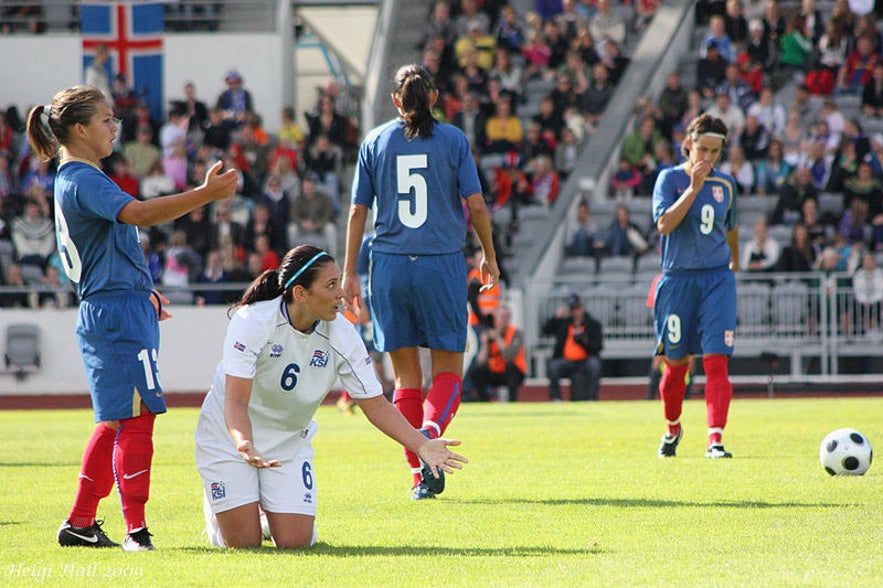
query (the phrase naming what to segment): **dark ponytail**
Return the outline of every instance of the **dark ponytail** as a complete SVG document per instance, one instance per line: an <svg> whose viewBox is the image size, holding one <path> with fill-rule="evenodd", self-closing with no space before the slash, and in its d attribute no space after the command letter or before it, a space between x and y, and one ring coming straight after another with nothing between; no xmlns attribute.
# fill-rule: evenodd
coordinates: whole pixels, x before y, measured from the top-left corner
<svg viewBox="0 0 883 588"><path fill-rule="evenodd" d="M424 67L414 64L401 67L396 73L394 94L401 100L401 117L405 124L405 137L410 138L427 138L432 134L436 121L431 111L432 105L431 100L434 87L431 75Z"/></svg>
<svg viewBox="0 0 883 588"><path fill-rule="evenodd" d="M273 299L281 295L286 303L291 303L293 299L292 289L298 284L308 289L315 280L322 267L328 263L332 263L336 260L321 249L311 245L300 245L288 251L282 259L279 270L266 270L250 284L239 301L233 305L231 312L235 312L239 307Z"/></svg>
<svg viewBox="0 0 883 588"><path fill-rule="evenodd" d="M49 105L39 105L32 108L28 114L26 131L28 140L34 152L41 161L51 160L57 153L59 145L66 145L70 139L70 129L77 123L87 125L98 109L98 104L108 101L100 89L81 85L68 88L57 93Z"/></svg>

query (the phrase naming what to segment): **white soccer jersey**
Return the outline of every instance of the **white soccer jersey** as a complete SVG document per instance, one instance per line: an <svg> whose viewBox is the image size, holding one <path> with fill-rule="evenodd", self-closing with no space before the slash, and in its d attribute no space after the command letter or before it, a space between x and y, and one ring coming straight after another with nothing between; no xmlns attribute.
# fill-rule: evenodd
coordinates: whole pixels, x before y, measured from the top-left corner
<svg viewBox="0 0 883 588"><path fill-rule="evenodd" d="M224 343L223 358L216 371L211 389L204 400L197 429L197 443L204 451L212 446L219 451L238 456L224 420L225 376L229 375L253 380L249 409L254 445L264 458L285 461L292 458L318 408L338 378L353 398L364 399L382 395L382 388L375 375L367 350L352 323L340 315L333 321L318 321L311 333L303 333L293 328L289 322L286 305L281 297L240 307L231 319Z"/></svg>

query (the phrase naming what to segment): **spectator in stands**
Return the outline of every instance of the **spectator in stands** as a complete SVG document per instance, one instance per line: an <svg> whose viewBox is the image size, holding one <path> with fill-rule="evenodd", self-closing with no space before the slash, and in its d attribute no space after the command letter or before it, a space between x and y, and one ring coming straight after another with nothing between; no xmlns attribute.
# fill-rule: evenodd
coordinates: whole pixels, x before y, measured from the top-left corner
<svg viewBox="0 0 883 588"><path fill-rule="evenodd" d="M526 41L522 47L522 55L525 61L525 79L527 80L546 77L547 70L552 51L545 38L542 32L531 30L527 33Z"/></svg>
<svg viewBox="0 0 883 588"><path fill-rule="evenodd" d="M454 46L457 62L460 68L465 68L467 64L469 56L475 53L478 66L484 71L487 72L493 68L496 45L496 41L481 24L473 20L469 25L467 30L467 34L458 38Z"/></svg>
<svg viewBox="0 0 883 588"><path fill-rule="evenodd" d="M193 303L193 293L188 289L191 283L196 280L202 267L202 262L199 256L188 243L188 236L183 230L175 230L169 240L169 246L166 252L164 268L162 276L162 283L166 288L163 293L174 303L189 304Z"/></svg>
<svg viewBox="0 0 883 588"><path fill-rule="evenodd" d="M541 135L545 137L551 137L557 140L561 136L561 132L565 125L564 114L569 107L565 107L563 113L556 110L555 103L551 95L541 97L539 104L539 111L531 120L539 124Z"/></svg>
<svg viewBox="0 0 883 588"><path fill-rule="evenodd" d="M136 140L125 144L123 150L124 157L130 162L131 171L137 178L143 178L149 174L155 163L160 162L162 157L160 149L152 142L152 129L148 126L137 128L136 135Z"/></svg>
<svg viewBox="0 0 883 588"><path fill-rule="evenodd" d="M640 228L631 221L629 208L623 204L619 204L616 209L614 220L608 229L605 239L605 246L609 254L615 256L621 256L640 255L648 249L648 245Z"/></svg>
<svg viewBox="0 0 883 588"><path fill-rule="evenodd" d="M318 244L317 239L323 240L321 243L329 253L336 251L336 231L333 221L333 205L330 198L325 194L318 190L316 177L308 173L302 180L302 195L294 201L291 208L291 222L289 226L289 243L293 246L305 243Z"/></svg>
<svg viewBox="0 0 883 588"><path fill-rule="evenodd" d="M588 89L581 98L581 107L582 111L585 115L586 126L590 132L594 132L595 128L599 125L604 111L615 90L609 79L609 71L602 63L598 63L593 66L593 77Z"/></svg>
<svg viewBox="0 0 883 588"><path fill-rule="evenodd" d="M870 252L863 252L861 260L861 265L852 277L853 294L858 305L857 309L860 333L869 333L880 328L881 309L883 305L883 270L878 266L875 256Z"/></svg>
<svg viewBox="0 0 883 588"><path fill-rule="evenodd" d="M170 110L167 121L162 127L160 134L160 141L163 157L163 164L166 174L174 179L178 190L182 190L186 186L187 170L187 139L186 128L187 122L185 118L183 109L179 106L175 106Z"/></svg>
<svg viewBox="0 0 883 588"><path fill-rule="evenodd" d="M24 291L27 285L23 278L21 265L17 263L11 263L5 270L5 278L3 285L10 287L17 287L23 289L19 292L0 292L0 308L30 308L33 297L29 297L28 293Z"/></svg>
<svg viewBox="0 0 883 588"><path fill-rule="evenodd" d="M99 88L108 100L112 100L111 77L108 68L108 62L110 58L110 54L107 46L103 44L96 45L94 56L85 72L85 84Z"/></svg>
<svg viewBox="0 0 883 588"><path fill-rule="evenodd" d="M869 218L873 219L883 211L883 182L873 174L873 167L869 157L858 162L855 176L848 178L844 183L844 206L848 208L854 199L863 199L868 203Z"/></svg>
<svg viewBox="0 0 883 588"><path fill-rule="evenodd" d="M213 236L213 232L211 220L208 215L206 205L193 210L188 214L179 218L174 221L174 230L183 232L187 237L187 242L200 259L200 263L205 259L212 246Z"/></svg>
<svg viewBox="0 0 883 588"><path fill-rule="evenodd" d="M224 81L227 87L218 97L215 107L223 112L223 119L229 122L236 127L241 126L245 118L246 112L254 112L254 106L252 97L250 92L243 87L243 78L237 70L231 69L225 75Z"/></svg>
<svg viewBox="0 0 883 588"><path fill-rule="evenodd" d="M795 14L789 19L787 31L780 41L780 53L779 62L791 72L805 72L813 55L814 49L813 40L807 25L806 18L801 14Z"/></svg>
<svg viewBox="0 0 883 588"><path fill-rule="evenodd" d="M718 48L717 42L713 41L708 41L705 46L706 48L706 53L699 61L697 65L697 88L705 99L710 100L714 98L716 88L726 79L726 73L727 61L722 57Z"/></svg>
<svg viewBox="0 0 883 588"><path fill-rule="evenodd" d="M730 146L727 160L720 165L721 171L730 174L735 178L738 185L738 192L741 194L749 194L753 193L755 178L755 174L753 164L746 157L743 149L738 143Z"/></svg>
<svg viewBox="0 0 883 588"><path fill-rule="evenodd" d="M281 125L278 135L279 141L284 143L294 148L301 149L305 140L304 131L296 121L294 108L286 106L281 111Z"/></svg>
<svg viewBox="0 0 883 588"><path fill-rule="evenodd" d="M739 106L732 104L729 95L725 93L720 93L716 95L714 104L706 110L706 114L722 120L726 125L729 131L729 136L738 136L742 131L745 121L745 117L743 112Z"/></svg>
<svg viewBox="0 0 883 588"><path fill-rule="evenodd" d="M796 110L792 109L788 114L787 122L781 137L783 145L783 159L793 168L798 166L802 160L808 137L806 128L803 124L801 114Z"/></svg>
<svg viewBox="0 0 883 588"><path fill-rule="evenodd" d="M727 65L725 71L725 80L715 88L716 94L726 93L729 96L731 104L738 106L744 113L755 101L755 96L750 86L741 79L739 65L734 62Z"/></svg>
<svg viewBox="0 0 883 588"><path fill-rule="evenodd" d="M480 401L490 401L493 396L489 388L503 386L507 388L506 400L514 402L518 400L520 387L526 377L527 365L523 331L512 324L510 308L502 305L497 311L493 326L481 330L479 346L474 362L469 372L474 393Z"/></svg>
<svg viewBox="0 0 883 588"><path fill-rule="evenodd" d="M571 381L571 401L597 400L600 385L601 367L600 353L603 348L603 332L601 324L585 310L578 294L574 293L568 298L567 305L559 307L554 316L547 320L542 329L542 334L556 337L553 353L547 364L550 398L557 402L561 402L560 378L569 377Z"/></svg>
<svg viewBox="0 0 883 588"><path fill-rule="evenodd" d="M688 106L687 92L681 83L681 79L680 75L676 70L667 75L666 87L661 91L657 101L657 106L659 111L660 123L660 131L670 140L672 127L680 122L686 111Z"/></svg>
<svg viewBox="0 0 883 588"><path fill-rule="evenodd" d="M570 80L570 86L576 94L582 94L588 89L592 75L591 71L579 52L574 49L567 51L564 64L558 68L557 75L566 75Z"/></svg>
<svg viewBox="0 0 883 588"><path fill-rule="evenodd" d="M264 271L278 269L280 264L280 257L271 244L269 235L265 233L260 233L255 235L254 244L254 253L260 256L261 262L261 270Z"/></svg>
<svg viewBox="0 0 883 588"><path fill-rule="evenodd" d="M819 245L810 240L809 233L806 225L802 222L798 222L793 226L790 244L783 248L775 267L776 272L808 272L812 271L820 251Z"/></svg>
<svg viewBox="0 0 883 588"><path fill-rule="evenodd" d="M816 250L816 257L822 250L832 239L834 234L834 225L835 220L830 213L820 214L819 205L817 200L813 198L809 198L804 201L801 209L802 215L801 222L806 225L809 239Z"/></svg>
<svg viewBox="0 0 883 588"><path fill-rule="evenodd" d="M245 261L244 238L244 226L233 219L230 208L230 203L222 201L215 204L214 211L213 233L212 246L223 248L228 247L224 251L225 264Z"/></svg>
<svg viewBox="0 0 883 588"><path fill-rule="evenodd" d="M776 52L771 46L769 39L765 33L764 27L762 19L754 18L749 21L749 35L745 42L743 49L743 54L748 56L751 62L759 65L763 74L771 77Z"/></svg>
<svg viewBox="0 0 883 588"><path fill-rule="evenodd" d="M554 18L559 26L566 41L571 45L578 37L589 29L589 18L577 10L577 0L562 0L562 11Z"/></svg>
<svg viewBox="0 0 883 588"><path fill-rule="evenodd" d="M558 195L560 180L558 173L553 166L551 158L547 155L541 155L535 160L533 176L531 182L531 189L533 196L533 200L549 207L553 204Z"/></svg>
<svg viewBox="0 0 883 588"><path fill-rule="evenodd" d="M160 196L174 194L176 190L175 180L165 172L162 161L158 160L153 165L149 173L141 180L140 189L141 197L146 200Z"/></svg>
<svg viewBox="0 0 883 588"><path fill-rule="evenodd" d="M544 22L543 31L546 41L551 51L549 59L548 67L556 71L560 66L564 64L567 52L570 50L570 46L564 37L558 24L553 20Z"/></svg>
<svg viewBox="0 0 883 588"><path fill-rule="evenodd" d="M578 256L582 257L593 256L597 259L604 250L605 244L597 221L591 216L589 203L582 199L578 204L575 216L568 218L565 231L565 253L569 256Z"/></svg>
<svg viewBox="0 0 883 588"><path fill-rule="evenodd" d="M747 115L745 119L745 126L740 134L736 138L737 145L742 148L745 158L753 164L753 165L762 160L765 156L771 140L771 136L767 130L758 120L754 115Z"/></svg>
<svg viewBox="0 0 883 588"><path fill-rule="evenodd" d="M47 216L38 202L28 199L25 204L23 214L13 219L11 226L11 236L18 262L22 264L36 266L42 269L45 265L50 254L55 250L56 244L54 224Z"/></svg>
<svg viewBox="0 0 883 588"><path fill-rule="evenodd" d="M740 267L749 272L762 272L771 271L776 265L779 260L781 249L780 244L773 238L769 236L766 218L761 217L754 222L752 239L746 243L741 252Z"/></svg>
<svg viewBox="0 0 883 588"><path fill-rule="evenodd" d="M863 89L871 80L874 66L880 59L878 51L875 47L875 39L870 35L866 34L856 39L856 48L848 57L838 73L837 88L840 92L854 94L861 93Z"/></svg>
<svg viewBox="0 0 883 588"><path fill-rule="evenodd" d="M720 53L720 57L727 63L734 63L736 58L736 53L731 40L726 33L724 17L715 15L710 18L709 23L709 30L702 42L700 53L700 58L706 58L708 51L714 48Z"/></svg>
<svg viewBox="0 0 883 588"><path fill-rule="evenodd" d="M428 41L436 36L442 36L446 45L453 46L458 36L454 22L450 16L450 4L446 1L440 0L433 3L428 19L423 25L423 36L419 44L420 47L425 46Z"/></svg>
<svg viewBox="0 0 883 588"><path fill-rule="evenodd" d="M459 37L463 37L469 34L470 28L477 25L480 31L485 34L489 33L491 24L490 19L486 13L480 10L477 0L461 0L460 5L460 13L454 20L455 34Z"/></svg>
<svg viewBox="0 0 883 588"><path fill-rule="evenodd" d="M218 284L232 282L231 277L224 266L223 253L221 249L211 249L206 256L206 261L204 267L197 280L197 284ZM236 297L231 292L211 289L213 290L204 290L195 292L195 303L200 306L206 305L229 304L234 301L230 299Z"/></svg>
<svg viewBox="0 0 883 588"><path fill-rule="evenodd" d="M771 44L771 48L778 53L780 39L785 35L787 27L786 19L780 8L778 0L766 0L764 10L763 23L765 35Z"/></svg>
<svg viewBox="0 0 883 588"><path fill-rule="evenodd" d="M140 198L140 185L139 178L131 173L128 160L123 156L117 154L112 158L110 178L115 183L126 193L136 198Z"/></svg>
<svg viewBox="0 0 883 588"><path fill-rule="evenodd" d="M619 163L619 168L613 175L611 179L611 186L612 196L618 200L629 200L635 196L635 194L643 191L642 187L645 183L645 179L639 171L630 165L628 161L621 159Z"/></svg>
<svg viewBox="0 0 883 588"><path fill-rule="evenodd" d="M503 48L514 54L520 54L523 45L525 41L525 33L522 26L518 21L518 15L515 9L511 5L507 4L500 9L500 16L495 31L495 37L498 48Z"/></svg>
<svg viewBox="0 0 883 588"><path fill-rule="evenodd" d="M845 137L841 139L840 147L834 155L831 167L831 173L826 188L828 192L842 192L845 188L847 180L855 176L858 170L859 157L857 155L855 142Z"/></svg>
<svg viewBox="0 0 883 588"><path fill-rule="evenodd" d="M787 115L785 109L780 103L776 102L772 87L767 86L762 89L757 100L746 110L746 116L750 115L756 117L759 123L774 137L781 137L784 132L787 120Z"/></svg>
<svg viewBox="0 0 883 588"><path fill-rule="evenodd" d="M603 44L609 41L622 45L626 41L627 27L624 18L617 12L613 9L612 0L598 0L597 5L598 11L591 20L589 27L589 31L592 36L598 43Z"/></svg>
<svg viewBox="0 0 883 588"><path fill-rule="evenodd" d="M826 187L830 177L831 169L828 156L826 155L824 146L822 142L818 140L810 141L808 151L805 155L804 160L802 165L809 168L815 187L821 191Z"/></svg>
<svg viewBox="0 0 883 588"><path fill-rule="evenodd" d="M878 60L873 69L872 79L865 85L862 94L862 110L868 117L883 118L883 60Z"/></svg>
<svg viewBox="0 0 883 588"><path fill-rule="evenodd" d="M495 63L489 74L490 79L498 79L503 90L513 96L516 103L520 102L524 92L524 71L520 63L516 63L512 58L512 53L507 49L503 47L497 47Z"/></svg>
<svg viewBox="0 0 883 588"><path fill-rule="evenodd" d="M315 173L318 178L319 186L326 194L330 196L336 213L340 208L340 180L343 170L343 150L337 145L333 144L327 136L319 135L313 144L307 151L305 155L305 163L307 172Z"/></svg>
<svg viewBox="0 0 883 588"><path fill-rule="evenodd" d="M765 156L757 163L756 170L756 190L759 195L775 195L779 194L781 188L787 180L790 174L791 167L783 158L783 149L781 141L773 139L770 143Z"/></svg>
<svg viewBox="0 0 883 588"><path fill-rule="evenodd" d="M871 220L869 216L869 203L862 198L853 198L846 209L843 213L837 225L837 233L843 237L848 245L861 248L870 243L873 235L872 233Z"/></svg>
<svg viewBox="0 0 883 588"><path fill-rule="evenodd" d="M523 139L524 134L520 119L512 113L512 108L508 99L501 99L495 106L495 114L487 119L485 126L486 147L483 151L487 153L505 153L518 150Z"/></svg>
<svg viewBox="0 0 883 588"><path fill-rule="evenodd" d="M632 24L632 30L636 32L642 32L648 25L650 21L662 3L662 0L638 0L635 4L635 13L634 20Z"/></svg>
<svg viewBox="0 0 883 588"><path fill-rule="evenodd" d="M197 98L195 84L189 81L184 84L184 98L180 101L188 121L188 134L195 134L200 135L207 124L209 119L208 113L208 109L205 103Z"/></svg>
<svg viewBox="0 0 883 588"><path fill-rule="evenodd" d="M843 28L844 22L835 18L830 18L826 25L826 30L819 41L818 47L817 68L825 71L830 80L832 90L838 71L845 63L847 58L848 40L846 32Z"/></svg>
<svg viewBox="0 0 883 588"><path fill-rule="evenodd" d="M331 142L341 147L345 147L346 128L347 124L346 118L336 111L333 97L323 93L319 98L317 108L311 113L306 114L309 126L309 135L307 139L307 146L311 146L319 135L325 134Z"/></svg>
<svg viewBox="0 0 883 588"><path fill-rule="evenodd" d="M561 141L557 144L554 155L554 166L558 173L561 180L566 180L572 173L575 169L579 154L579 144L573 130L565 126L561 132Z"/></svg>
<svg viewBox="0 0 883 588"><path fill-rule="evenodd" d="M479 146L483 146L486 142L485 128L486 124L486 118L483 112L481 111L477 97L472 92L466 92L463 97L463 101L461 109L451 118L451 124L462 130L473 147Z"/></svg>
<svg viewBox="0 0 883 588"><path fill-rule="evenodd" d="M284 219L274 219L271 215L267 204L263 202L257 202L254 206L249 222L245 225L243 233L243 241L247 249L254 250L257 237L262 234L268 235L268 246L275 251L284 250L288 244L287 228Z"/></svg>
<svg viewBox="0 0 883 588"><path fill-rule="evenodd" d="M746 43L748 36L748 22L744 14L744 5L742 0L727 0L726 5L726 10L724 16L724 24L725 32L727 36L735 46L736 53Z"/></svg>
<svg viewBox="0 0 883 588"><path fill-rule="evenodd" d="M614 85L618 84L625 72L631 60L622 53L621 45L611 40L607 40L601 48L600 57L600 62L607 68L609 76L610 83Z"/></svg>
<svg viewBox="0 0 883 588"><path fill-rule="evenodd" d="M231 142L231 137L233 126L231 122L224 119L224 111L219 108L214 108L209 111L209 121L204 131L203 144L211 148L218 153L226 152Z"/></svg>
<svg viewBox="0 0 883 588"><path fill-rule="evenodd" d="M818 191L813 182L812 175L808 167L800 166L793 170L789 179L781 188L776 206L768 221L770 225L784 224L793 225L801 219L801 209L804 201L810 198L818 201Z"/></svg>

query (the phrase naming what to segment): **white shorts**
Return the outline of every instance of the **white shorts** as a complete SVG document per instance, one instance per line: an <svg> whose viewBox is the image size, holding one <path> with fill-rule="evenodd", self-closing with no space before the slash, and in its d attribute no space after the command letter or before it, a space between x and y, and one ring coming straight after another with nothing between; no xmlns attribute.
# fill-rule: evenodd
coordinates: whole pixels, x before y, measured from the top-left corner
<svg viewBox="0 0 883 588"><path fill-rule="evenodd" d="M317 430L317 423L313 420L304 432L303 441L292 459L284 461L279 467L258 469L247 464L238 454L234 455L196 444L196 463L203 485L206 505L213 514L224 512L248 504L258 502L263 510L274 513L301 514L315 517L317 508L316 489L313 467L314 450L311 441Z"/></svg>

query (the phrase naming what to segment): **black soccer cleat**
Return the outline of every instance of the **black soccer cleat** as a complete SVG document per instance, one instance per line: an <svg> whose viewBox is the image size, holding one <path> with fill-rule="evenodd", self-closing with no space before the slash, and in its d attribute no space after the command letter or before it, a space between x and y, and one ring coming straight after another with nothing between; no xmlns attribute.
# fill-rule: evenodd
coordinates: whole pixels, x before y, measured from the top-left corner
<svg viewBox="0 0 883 588"><path fill-rule="evenodd" d="M156 550L151 539L151 533L149 533L146 527L127 534L123 543L123 549L128 552L145 551Z"/></svg>
<svg viewBox="0 0 883 588"><path fill-rule="evenodd" d="M101 528L103 521L96 520L91 526L85 527L73 527L69 520L65 520L58 531L57 538L59 544L66 547L73 546L98 548L113 547L119 547L120 544L110 540Z"/></svg>
<svg viewBox="0 0 883 588"><path fill-rule="evenodd" d="M434 476L430 467L430 466L421 460L422 467L421 472L422 485L425 485L428 490L434 495L441 494L445 488L445 477L444 472L441 468L437 468L438 473L438 477ZM428 430L420 428L418 431L431 440L431 438Z"/></svg>
<svg viewBox="0 0 883 588"><path fill-rule="evenodd" d="M683 426L680 426L677 435L672 436L667 434L662 437L660 446L658 452L658 457L663 458L675 457L676 453L677 447L683 435Z"/></svg>
<svg viewBox="0 0 883 588"><path fill-rule="evenodd" d="M436 497L435 493L430 490L425 483L421 482L412 488L410 492L410 500L416 500L433 499Z"/></svg>
<svg viewBox="0 0 883 588"><path fill-rule="evenodd" d="M705 457L714 459L723 458L731 458L733 457L731 453L725 450L723 444L713 444L708 447L705 453Z"/></svg>

